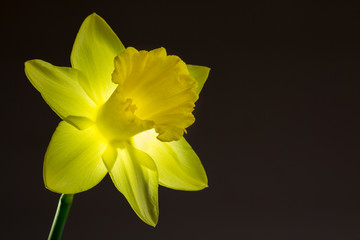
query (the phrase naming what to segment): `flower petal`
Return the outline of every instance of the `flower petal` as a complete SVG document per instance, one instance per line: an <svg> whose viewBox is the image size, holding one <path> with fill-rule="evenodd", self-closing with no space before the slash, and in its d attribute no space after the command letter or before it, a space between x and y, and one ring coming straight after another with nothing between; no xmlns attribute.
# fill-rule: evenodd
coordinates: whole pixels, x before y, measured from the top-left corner
<svg viewBox="0 0 360 240"><path fill-rule="evenodd" d="M198 85L196 89L196 93L199 95L208 77L210 70L210 68L204 66L192 65L187 64L187 67L189 71L191 76L197 81Z"/></svg>
<svg viewBox="0 0 360 240"><path fill-rule="evenodd" d="M146 223L152 226L156 225L158 218L158 179L156 166L152 159L145 153L136 149L127 143L122 149L118 149L118 157L113 167L109 172L113 182L117 188L126 198L138 216Z"/></svg>
<svg viewBox="0 0 360 240"><path fill-rule="evenodd" d="M92 119L94 118L96 105L89 97L79 83L85 76L75 69L64 67L58 67L41 60L31 60L26 62L25 63L25 73L32 84L41 94L44 99L53 110L63 119L69 116L77 116L86 117Z"/></svg>
<svg viewBox="0 0 360 240"><path fill-rule="evenodd" d="M71 61L72 67L82 71L87 77L87 81L82 83L85 89L95 102L100 105L109 97L116 86L111 80L111 75L114 69L114 59L117 54L124 50L124 46L110 27L101 17L94 13L85 19L77 35L71 54Z"/></svg>
<svg viewBox="0 0 360 240"><path fill-rule="evenodd" d="M183 137L179 141L166 142L162 142L156 139L156 134L154 130L148 130L133 137L133 143L134 147L147 153L154 160L157 167L159 178L159 183L166 187L174 189L191 191L200 190L207 187L207 177L204 169L198 157L191 147Z"/></svg>
<svg viewBox="0 0 360 240"><path fill-rule="evenodd" d="M114 147L109 144L103 154L102 159L105 165L108 170L108 172L110 172L116 161L118 155L118 151L117 148Z"/></svg>
<svg viewBox="0 0 360 240"><path fill-rule="evenodd" d="M59 193L73 194L87 190L95 186L103 179L107 172L107 169L102 161L101 157L107 146L99 140L99 136L96 129L94 127L90 127L81 131L64 121L62 121L57 128L53 135L45 155L44 168L44 179L46 187L50 190Z"/></svg>

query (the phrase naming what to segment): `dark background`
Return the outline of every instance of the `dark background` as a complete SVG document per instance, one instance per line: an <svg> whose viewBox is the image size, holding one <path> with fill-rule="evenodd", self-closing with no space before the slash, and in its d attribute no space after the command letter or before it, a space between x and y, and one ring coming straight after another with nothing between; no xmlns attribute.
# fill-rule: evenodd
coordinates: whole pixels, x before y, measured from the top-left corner
<svg viewBox="0 0 360 240"><path fill-rule="evenodd" d="M70 54L75 37L82 22L91 12L96 12L106 20L125 45L148 50L164 46L170 54L177 54L187 63L209 66L213 69L198 102L195 112L196 122L189 128L186 137L201 158L209 179L209 188L198 192L184 192L159 187L160 218L157 228L149 227L139 219L108 177L93 189L75 196L69 219L63 235L64 239L210 239L281 240L360 240L359 112L360 68L360 8L347 2L316 4L312 1L271 1L244 3L197 1L118 1L60 2L13 1L1 4L1 133L2 137L1 182L1 239L46 239L55 211L59 195L44 189L42 177L42 161L48 142L60 119L52 111L25 77L23 63L27 60L39 58L59 66L70 66Z"/></svg>

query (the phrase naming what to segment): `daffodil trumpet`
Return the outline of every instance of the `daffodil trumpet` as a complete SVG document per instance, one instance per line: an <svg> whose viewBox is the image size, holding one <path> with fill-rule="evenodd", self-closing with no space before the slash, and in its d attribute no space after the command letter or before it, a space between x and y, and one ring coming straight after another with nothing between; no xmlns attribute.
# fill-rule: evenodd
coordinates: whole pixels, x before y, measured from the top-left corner
<svg viewBox="0 0 360 240"><path fill-rule="evenodd" d="M149 51L139 51L132 47L125 48L117 36L103 19L94 13L86 18L79 30L71 54L71 67L59 67L38 59L27 61L25 65L25 72L32 85L39 91L46 102L62 120L53 135L46 152L43 169L43 175L46 188L57 193L72 195L90 189L99 183L108 173L115 186L125 197L137 215L147 224L155 226L158 220L158 185L178 190L195 191L207 187L207 175L198 157L183 136L187 129L195 120L193 111L200 92L208 76L210 69L206 67L187 64L177 56L167 54L166 49L162 47Z"/></svg>

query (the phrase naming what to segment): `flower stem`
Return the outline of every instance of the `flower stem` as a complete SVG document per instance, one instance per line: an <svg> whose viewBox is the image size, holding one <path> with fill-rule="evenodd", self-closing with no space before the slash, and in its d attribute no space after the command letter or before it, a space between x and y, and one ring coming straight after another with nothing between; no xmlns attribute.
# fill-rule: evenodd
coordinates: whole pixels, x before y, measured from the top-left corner
<svg viewBox="0 0 360 240"><path fill-rule="evenodd" d="M51 229L49 235L48 240L60 240L62 235L65 224L72 204L74 194L62 194L59 200L58 206L56 212Z"/></svg>

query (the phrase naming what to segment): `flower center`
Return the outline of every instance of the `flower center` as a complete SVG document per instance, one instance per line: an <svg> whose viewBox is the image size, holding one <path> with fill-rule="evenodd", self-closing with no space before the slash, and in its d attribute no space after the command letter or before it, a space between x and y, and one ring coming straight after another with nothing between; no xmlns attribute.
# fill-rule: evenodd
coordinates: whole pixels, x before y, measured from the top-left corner
<svg viewBox="0 0 360 240"><path fill-rule="evenodd" d="M153 128L153 121L142 120L135 116L136 106L135 104L132 104L132 99L128 98L126 100L119 85L107 101L100 109L97 117L96 124L103 136L107 139L109 143L116 144L116 143L128 140L131 137L139 133L149 129Z"/></svg>
<svg viewBox="0 0 360 240"><path fill-rule="evenodd" d="M158 139L162 141L168 141L179 140L185 132L185 128L191 125L195 120L192 114L193 109L198 96L195 92L197 85L196 81L191 77L185 63L177 56L168 55L163 47L150 51L138 51L132 47L128 47L115 58L115 69L112 75L112 82L119 85L99 111L97 119L97 124L99 129L105 137L111 142L124 141L141 132L153 128L159 134Z"/></svg>

